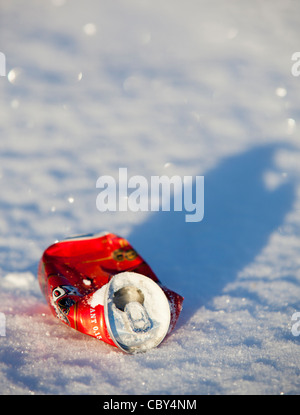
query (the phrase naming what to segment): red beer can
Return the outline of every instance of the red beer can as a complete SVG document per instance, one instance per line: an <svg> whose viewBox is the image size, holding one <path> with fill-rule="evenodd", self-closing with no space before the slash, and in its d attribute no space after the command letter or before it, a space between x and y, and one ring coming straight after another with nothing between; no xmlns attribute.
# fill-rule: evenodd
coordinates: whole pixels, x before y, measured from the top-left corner
<svg viewBox="0 0 300 415"><path fill-rule="evenodd" d="M39 263L38 272L38 278L41 289L54 315L72 328L110 344L128 353L140 352L158 346L174 327L177 321L182 308L183 297L162 285L157 277L149 266L133 248L127 240L112 233L101 233L99 234L78 236L65 239L52 245L46 249Z"/></svg>

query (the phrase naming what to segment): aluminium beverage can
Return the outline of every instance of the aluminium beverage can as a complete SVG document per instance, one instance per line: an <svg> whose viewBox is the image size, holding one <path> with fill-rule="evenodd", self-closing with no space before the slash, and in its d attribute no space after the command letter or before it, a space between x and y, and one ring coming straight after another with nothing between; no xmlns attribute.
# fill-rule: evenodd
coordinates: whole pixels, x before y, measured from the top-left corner
<svg viewBox="0 0 300 415"><path fill-rule="evenodd" d="M83 235L67 238L53 244L46 249L39 263L38 270L38 278L41 289L53 314L64 323L72 328L118 348L127 353L134 353L148 350L159 345L174 328L182 309L183 297L163 285L150 267L125 238L108 232L95 234Z"/></svg>

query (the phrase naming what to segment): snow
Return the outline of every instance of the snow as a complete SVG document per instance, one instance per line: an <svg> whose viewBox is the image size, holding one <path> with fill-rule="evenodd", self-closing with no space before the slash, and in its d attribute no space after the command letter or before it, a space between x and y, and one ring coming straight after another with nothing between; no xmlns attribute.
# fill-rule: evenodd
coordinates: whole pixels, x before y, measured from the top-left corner
<svg viewBox="0 0 300 415"><path fill-rule="evenodd" d="M7 325L0 330L0 394L269 394L300 394L300 336L295 336L294 318L300 310L300 235L300 135L300 78L292 74L292 55L299 51L299 3L291 0L259 2L207 0L119 0L111 1L47 0L43 2L15 0L1 4L0 50L6 57L6 77L0 77L1 150L0 177L1 188L0 243L0 320ZM142 354L130 355L69 328L53 317L40 290L36 276L38 262L45 248L54 242L70 235L96 232L106 230L125 236L152 267L164 285L184 296L184 306L175 330L156 348ZM116 177L121 167L127 167L129 176L142 175L149 180L152 175L205 176L205 213L202 222L186 223L183 212L99 212L96 207L98 177L105 175Z"/></svg>
<svg viewBox="0 0 300 415"><path fill-rule="evenodd" d="M96 290L90 298L90 299L87 300L88 304L90 304L91 307L94 308L98 305L104 305L105 300L105 296L107 289L107 285L105 285L100 288L101 289Z"/></svg>

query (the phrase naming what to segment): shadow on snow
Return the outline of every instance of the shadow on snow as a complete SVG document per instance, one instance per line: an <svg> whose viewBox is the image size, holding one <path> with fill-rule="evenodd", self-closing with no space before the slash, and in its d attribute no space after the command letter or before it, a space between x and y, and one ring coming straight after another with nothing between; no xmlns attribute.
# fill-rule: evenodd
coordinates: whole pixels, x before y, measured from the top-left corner
<svg viewBox="0 0 300 415"><path fill-rule="evenodd" d="M146 222L136 226L128 237L131 243L150 265L163 284L184 296L185 298L181 322L187 321L203 305L210 307L211 298L221 294L224 286L235 279L238 272L251 262L267 243L272 232L278 228L291 208L294 197L294 191L292 183L286 181L272 191L267 188L263 179L264 172L271 170L280 173L274 164L273 157L277 149L283 148L275 144L262 147L257 147L244 153L227 158L205 176L204 204L205 210L203 221L196 223L185 223L185 212L173 212L171 206L171 212L152 212Z"/></svg>

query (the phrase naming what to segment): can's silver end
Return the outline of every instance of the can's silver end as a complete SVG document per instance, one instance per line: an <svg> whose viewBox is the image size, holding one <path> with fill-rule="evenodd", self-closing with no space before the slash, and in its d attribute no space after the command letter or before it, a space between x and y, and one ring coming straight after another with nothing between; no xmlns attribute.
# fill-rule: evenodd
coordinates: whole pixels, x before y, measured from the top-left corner
<svg viewBox="0 0 300 415"><path fill-rule="evenodd" d="M159 345L166 335L168 331L170 323L170 309L168 300L161 288L151 279L143 275L132 272L124 272L114 276L108 285L104 307L107 327L111 337L119 348L129 353L134 353L148 350Z"/></svg>

